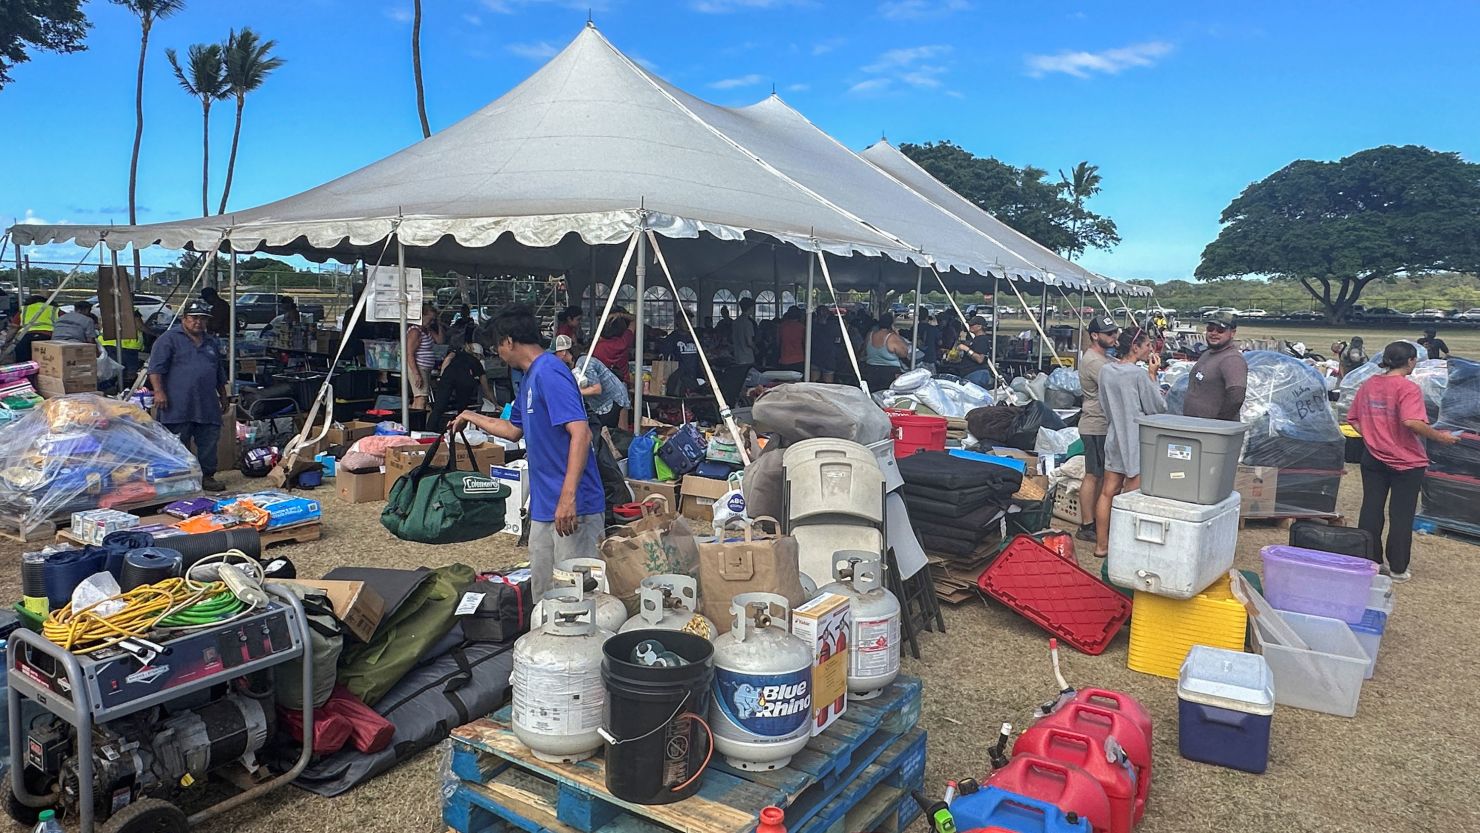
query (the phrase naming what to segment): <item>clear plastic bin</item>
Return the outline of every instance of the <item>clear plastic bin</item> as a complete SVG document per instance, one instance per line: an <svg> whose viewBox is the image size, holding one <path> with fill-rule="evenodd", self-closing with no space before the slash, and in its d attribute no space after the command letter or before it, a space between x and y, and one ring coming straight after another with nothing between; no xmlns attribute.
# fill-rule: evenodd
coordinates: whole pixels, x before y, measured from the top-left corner
<svg viewBox="0 0 1480 833"><path fill-rule="evenodd" d="M1150 496L1202 504L1220 504L1232 493L1247 425L1241 422L1206 419L1168 414L1143 416L1138 419L1142 481L1141 491Z"/></svg>
<svg viewBox="0 0 1480 833"><path fill-rule="evenodd" d="M1368 606L1373 580L1378 571L1378 564L1366 559L1284 545L1271 545L1261 549L1265 596L1272 607L1281 610L1335 618L1350 624L1360 623Z"/></svg>
<svg viewBox="0 0 1480 833"><path fill-rule="evenodd" d="M1340 620L1291 612L1279 611L1280 618L1309 646L1303 650L1275 643L1267 634L1267 629L1259 617L1255 618L1255 642L1274 675L1276 703L1346 717L1355 717L1369 658L1349 626Z"/></svg>
<svg viewBox="0 0 1480 833"><path fill-rule="evenodd" d="M1390 616L1395 608L1395 596L1394 587L1390 577L1379 574L1373 577L1367 608L1379 610Z"/></svg>
<svg viewBox="0 0 1480 833"><path fill-rule="evenodd" d="M1373 675L1382 639L1388 619L1388 614L1381 610L1370 608L1366 611L1361 623L1350 625L1351 630L1369 657L1369 661L1365 675L1365 679L1370 679Z"/></svg>

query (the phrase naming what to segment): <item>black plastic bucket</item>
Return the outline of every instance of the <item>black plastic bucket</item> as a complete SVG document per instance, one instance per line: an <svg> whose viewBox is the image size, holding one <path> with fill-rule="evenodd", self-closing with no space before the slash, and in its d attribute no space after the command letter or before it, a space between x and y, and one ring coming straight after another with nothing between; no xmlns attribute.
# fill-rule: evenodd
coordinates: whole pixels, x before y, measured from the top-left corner
<svg viewBox="0 0 1480 833"><path fill-rule="evenodd" d="M703 725L690 714L707 720L713 671L713 646L707 639L678 631L645 629L615 635L605 642L602 674L606 689L606 788L619 799L640 804L663 804L685 799L698 791L702 777L696 777L712 754L712 741ZM632 649L647 638L661 642L665 648L688 661L688 665L666 668L642 666L631 661Z"/></svg>

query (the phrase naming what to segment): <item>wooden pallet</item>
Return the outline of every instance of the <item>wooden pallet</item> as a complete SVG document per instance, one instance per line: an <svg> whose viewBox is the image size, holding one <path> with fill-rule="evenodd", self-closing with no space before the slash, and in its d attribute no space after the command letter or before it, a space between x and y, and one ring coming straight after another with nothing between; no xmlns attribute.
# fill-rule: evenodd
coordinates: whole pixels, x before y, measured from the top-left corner
<svg viewBox="0 0 1480 833"><path fill-rule="evenodd" d="M1311 520L1318 521L1335 526L1346 526L1344 516L1337 514L1310 514L1308 515L1277 515L1246 517L1241 516L1239 522L1239 529L1243 529L1249 526L1263 526L1281 529L1287 529L1294 522L1300 520Z"/></svg>
<svg viewBox="0 0 1480 833"><path fill-rule="evenodd" d="M267 531L260 534L261 547L265 549L271 546L286 543L303 543L320 540L322 536L322 524L318 520ZM82 546L86 543L71 532L70 528L55 529L54 537L55 543ZM149 515L141 518L141 524L146 526L158 523L172 523L178 521L176 517L165 515ZM159 539L160 546L167 546L168 537Z"/></svg>
<svg viewBox="0 0 1480 833"><path fill-rule="evenodd" d="M923 785L926 734L914 725L918 721L921 686L918 679L902 677L876 700L851 702L845 716L795 756L788 767L768 772L747 772L728 767L715 757L696 796L669 805L638 805L617 798L606 791L604 761L599 757L570 765L539 761L515 738L509 723L509 708L453 732L452 772L461 780L444 805L444 821L460 833L482 833L498 821L530 832L577 833L745 833L755 828L760 808L773 805L786 809L786 826L794 833L851 833L860 829L896 833L915 816L909 791ZM879 826L855 826L876 822Z"/></svg>
<svg viewBox="0 0 1480 833"><path fill-rule="evenodd" d="M1480 542L1480 526L1473 525L1458 521L1422 514L1419 514L1415 516L1415 521L1423 521L1434 524L1442 533L1474 543Z"/></svg>
<svg viewBox="0 0 1480 833"><path fill-rule="evenodd" d="M44 520L29 526L24 518L18 515L0 515L0 537L21 543L30 543L47 540L55 537L57 528L55 522Z"/></svg>

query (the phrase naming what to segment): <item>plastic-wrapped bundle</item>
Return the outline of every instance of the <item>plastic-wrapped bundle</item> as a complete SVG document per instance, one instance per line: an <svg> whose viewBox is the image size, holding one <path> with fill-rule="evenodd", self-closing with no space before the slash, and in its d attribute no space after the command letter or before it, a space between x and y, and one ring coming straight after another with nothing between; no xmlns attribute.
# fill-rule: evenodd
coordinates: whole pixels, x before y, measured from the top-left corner
<svg viewBox="0 0 1480 833"><path fill-rule="evenodd" d="M1063 391L1079 396L1083 393L1078 373L1074 370L1063 367L1054 369L1048 376L1047 389Z"/></svg>
<svg viewBox="0 0 1480 833"><path fill-rule="evenodd" d="M1246 465L1340 473L1344 468L1345 439L1333 414L1321 374L1300 359L1271 351L1252 351L1244 355L1249 367L1246 399L1241 415L1242 421L1249 425L1242 461Z"/></svg>
<svg viewBox="0 0 1480 833"><path fill-rule="evenodd" d="M1170 363L1161 373L1160 384L1167 392L1167 400L1169 413L1181 414L1183 410L1188 381L1191 370L1195 363L1183 360L1177 360Z"/></svg>
<svg viewBox="0 0 1480 833"><path fill-rule="evenodd" d="M1449 366L1446 360L1421 358L1409 379L1418 385L1423 393L1426 409L1431 423L1439 419L1439 408L1448 385ZM1375 361L1369 361L1342 377L1339 388L1339 398L1336 404L1336 412L1339 420L1344 423L1357 391L1366 380L1385 371Z"/></svg>
<svg viewBox="0 0 1480 833"><path fill-rule="evenodd" d="M1480 434L1480 362L1451 357L1448 364L1447 387L1441 399L1438 422L1445 427Z"/></svg>
<svg viewBox="0 0 1480 833"><path fill-rule="evenodd" d="M26 532L47 520L81 510L125 506L199 492L202 478L197 461L173 435L134 403L113 400L94 394L77 394L48 400L0 433L0 512Z"/></svg>
<svg viewBox="0 0 1480 833"><path fill-rule="evenodd" d="M757 401L752 410L752 423L762 433L774 432L780 434L787 445L818 437L834 437L867 445L891 437L892 426L888 418L870 396L856 387L815 383L793 383L776 387Z"/></svg>

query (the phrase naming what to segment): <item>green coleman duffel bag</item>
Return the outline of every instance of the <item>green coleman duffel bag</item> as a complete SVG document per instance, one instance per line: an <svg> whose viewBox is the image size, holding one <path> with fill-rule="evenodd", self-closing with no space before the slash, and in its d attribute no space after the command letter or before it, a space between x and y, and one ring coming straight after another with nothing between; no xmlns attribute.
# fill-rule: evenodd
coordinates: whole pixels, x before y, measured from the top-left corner
<svg viewBox="0 0 1480 833"><path fill-rule="evenodd" d="M432 465L442 442L440 437L428 450L421 464L395 481L381 516L382 526L402 540L433 544L460 543L484 538L502 530L505 525L505 502L511 490L487 473L457 469L456 442L450 443L447 460L440 470ZM471 447L464 442L470 463L473 459Z"/></svg>

